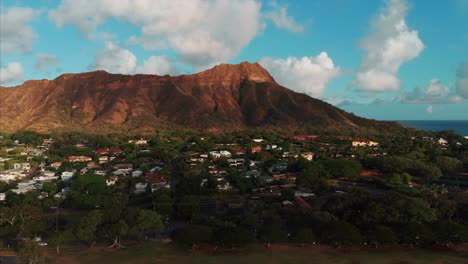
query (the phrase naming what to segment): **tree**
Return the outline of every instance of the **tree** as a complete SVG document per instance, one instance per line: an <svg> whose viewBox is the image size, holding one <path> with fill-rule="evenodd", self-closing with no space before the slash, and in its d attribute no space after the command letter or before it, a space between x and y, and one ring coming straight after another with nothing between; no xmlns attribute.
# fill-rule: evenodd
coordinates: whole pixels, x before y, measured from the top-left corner
<svg viewBox="0 0 468 264"><path fill-rule="evenodd" d="M380 225L378 225L368 230L366 237L369 244L373 244L377 247L381 244L394 244L398 242L398 238L395 233L391 229L386 226Z"/></svg>
<svg viewBox="0 0 468 264"><path fill-rule="evenodd" d="M446 244L448 247L450 243L455 243L455 244L468 242L468 227L457 223L445 222L440 222L442 223L437 223L433 225L435 235L438 242Z"/></svg>
<svg viewBox="0 0 468 264"><path fill-rule="evenodd" d="M440 156L435 158L435 164L445 173L455 173L459 172L462 168L463 167L463 163L459 160L455 158L444 156Z"/></svg>
<svg viewBox="0 0 468 264"><path fill-rule="evenodd" d="M400 234L399 234L401 242L411 244L411 246L414 244L425 244L433 242L435 239L434 235L429 227L425 224L417 222L411 222L407 224L403 224L399 230Z"/></svg>
<svg viewBox="0 0 468 264"><path fill-rule="evenodd" d="M388 184L389 184L394 186L402 184L402 179L400 174L396 173L395 173L387 180Z"/></svg>
<svg viewBox="0 0 468 264"><path fill-rule="evenodd" d="M57 185L53 182L44 182L42 188L43 191L48 193L49 195L53 195L57 193L58 189Z"/></svg>
<svg viewBox="0 0 468 264"><path fill-rule="evenodd" d="M222 226L219 230L218 229L213 239L217 244L224 246L229 246L233 247L238 246L245 246L253 242L254 238L253 233L246 229L233 226L233 225Z"/></svg>
<svg viewBox="0 0 468 264"><path fill-rule="evenodd" d="M268 248L270 248L272 241L273 243L278 242L283 242L287 240L288 234L287 232L283 230L280 226L273 224L268 224L270 225L263 226L260 230L260 237L261 241L269 243L268 244Z"/></svg>
<svg viewBox="0 0 468 264"><path fill-rule="evenodd" d="M328 225L326 229L322 231L321 237L323 241L327 243L336 245L343 244L349 245L358 244L362 243L363 238L358 229L353 225L349 223L345 222L335 222Z"/></svg>
<svg viewBox="0 0 468 264"><path fill-rule="evenodd" d="M328 187L329 172L327 171L321 163L312 162L307 164L302 173L298 179L296 183L304 185L309 188L317 192L323 191L327 189Z"/></svg>
<svg viewBox="0 0 468 264"><path fill-rule="evenodd" d="M183 228L180 228L174 231L172 235L175 241L182 245L189 246L195 246L201 243L207 243L211 241L213 236L213 230L211 227L202 225L190 225Z"/></svg>
<svg viewBox="0 0 468 264"><path fill-rule="evenodd" d="M61 246L66 243L70 235L68 232L55 232L49 239L50 245L56 247L56 254L60 254L60 246Z"/></svg>
<svg viewBox="0 0 468 264"><path fill-rule="evenodd" d="M91 247L95 244L96 238L96 232L99 225L101 224L102 220L102 214L100 211L94 210L96 211L92 211L85 216L81 218L78 224L75 229L75 236L86 243Z"/></svg>
<svg viewBox="0 0 468 264"><path fill-rule="evenodd" d="M160 214L166 217L170 217L172 215L173 207L173 202L171 196L170 189L166 188L160 188L153 193L153 195L155 210Z"/></svg>
<svg viewBox="0 0 468 264"><path fill-rule="evenodd" d="M198 196L192 195L185 195L187 196L183 196L178 204L177 208L178 210L178 214L183 217L190 219L196 214L198 213L199 209L200 202L200 198Z"/></svg>
<svg viewBox="0 0 468 264"><path fill-rule="evenodd" d="M294 200L295 196L295 192L294 190L290 188L286 188L286 189L281 190L281 193L282 199L286 200L290 200L290 201Z"/></svg>
<svg viewBox="0 0 468 264"><path fill-rule="evenodd" d="M134 227L133 227L139 235L140 237L149 232L157 231L161 230L164 226L161 215L156 212L149 210L141 209L138 214L136 223Z"/></svg>
<svg viewBox="0 0 468 264"><path fill-rule="evenodd" d="M25 263L32 264L38 264L45 263L45 251L38 243L38 242L30 240L25 240L20 243L20 244L17 250L19 258Z"/></svg>
<svg viewBox="0 0 468 264"><path fill-rule="evenodd" d="M312 229L310 228L304 228L300 229L295 233L293 237L293 241L297 243L301 243L301 246L304 247L304 244L307 243L313 243L316 241L316 237Z"/></svg>

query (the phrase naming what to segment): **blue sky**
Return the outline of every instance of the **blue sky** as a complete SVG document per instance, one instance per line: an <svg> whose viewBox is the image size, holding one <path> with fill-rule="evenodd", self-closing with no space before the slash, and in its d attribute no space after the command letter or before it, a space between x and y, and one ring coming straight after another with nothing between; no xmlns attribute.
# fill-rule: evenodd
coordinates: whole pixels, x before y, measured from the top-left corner
<svg viewBox="0 0 468 264"><path fill-rule="evenodd" d="M260 62L279 83L293 90L319 98L358 115L376 119L392 120L415 119L438 119L443 120L468 119L468 0L358 0L299 0L295 1L249 0L198 0L188 1L160 0L1 0L0 47L0 83L4 86L13 86L30 79L52 79L64 73L75 73L100 69L115 73L134 74L139 73L175 75L200 71L221 63Z"/></svg>

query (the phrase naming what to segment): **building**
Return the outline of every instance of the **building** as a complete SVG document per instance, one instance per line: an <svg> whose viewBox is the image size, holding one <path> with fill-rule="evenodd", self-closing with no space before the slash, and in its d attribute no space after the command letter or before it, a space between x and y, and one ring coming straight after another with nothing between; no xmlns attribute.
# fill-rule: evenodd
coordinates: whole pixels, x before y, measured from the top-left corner
<svg viewBox="0 0 468 264"><path fill-rule="evenodd" d="M256 147L252 147L251 150L252 153L256 153L262 151L262 147L260 146L254 146Z"/></svg>
<svg viewBox="0 0 468 264"><path fill-rule="evenodd" d="M23 163L15 163L14 165L14 169L29 170L31 169L31 167L30 163L26 162L21 162Z"/></svg>
<svg viewBox="0 0 468 264"><path fill-rule="evenodd" d="M70 156L66 159L70 162L88 162L92 161L92 158L87 156Z"/></svg>
<svg viewBox="0 0 468 264"><path fill-rule="evenodd" d="M352 141L352 146L355 147L374 147L379 145L379 143L377 142L366 140L354 140L356 141Z"/></svg>
<svg viewBox="0 0 468 264"><path fill-rule="evenodd" d="M230 167L243 167L244 165L244 159L240 158L235 158L237 159L228 159L227 161Z"/></svg>
<svg viewBox="0 0 468 264"><path fill-rule="evenodd" d="M232 155L229 151L223 150L219 151L210 151L210 156L214 159L222 158L223 157L230 158Z"/></svg>

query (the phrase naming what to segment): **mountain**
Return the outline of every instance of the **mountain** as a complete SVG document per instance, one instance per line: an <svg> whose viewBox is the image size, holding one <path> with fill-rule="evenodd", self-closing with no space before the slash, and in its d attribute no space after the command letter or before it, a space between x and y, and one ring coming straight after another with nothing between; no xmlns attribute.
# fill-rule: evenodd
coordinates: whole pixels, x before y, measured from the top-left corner
<svg viewBox="0 0 468 264"><path fill-rule="evenodd" d="M0 87L0 132L12 132L20 130L31 130L41 132L66 131L111 132L115 131L136 132L148 132L163 128L190 128L214 131L230 131L256 127L303 131L309 130L360 131L374 131L400 127L393 123L373 121L355 116L320 100L290 90L278 84L270 74L257 63L244 62L236 65L223 64L199 73L172 77L140 74L134 75L111 74L104 71L99 71L76 74L64 74L53 80L33 80L12 88Z"/></svg>

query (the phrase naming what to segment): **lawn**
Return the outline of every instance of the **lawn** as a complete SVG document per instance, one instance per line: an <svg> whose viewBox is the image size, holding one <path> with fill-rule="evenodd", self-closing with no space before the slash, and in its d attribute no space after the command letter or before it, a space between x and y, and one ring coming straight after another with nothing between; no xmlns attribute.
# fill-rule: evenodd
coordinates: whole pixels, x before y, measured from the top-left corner
<svg viewBox="0 0 468 264"><path fill-rule="evenodd" d="M91 264L96 263L121 263L144 264L148 263L207 264L215 263L238 264L259 264L268 263L276 264L325 263L377 263L381 264L392 263L419 263L423 264L440 263L452 264L468 263L468 254L461 250L455 251L433 251L426 249L398 248L388 249L359 249L355 248L337 249L324 246L312 246L304 248L297 246L288 246L276 245L269 249L262 246L255 246L248 249L226 252L202 250L193 251L183 250L171 245L148 241L143 243L131 245L123 249L110 249L103 247L89 248L64 248L61 255L57 257L50 251L50 259L52 263L70 264L79 263Z"/></svg>

